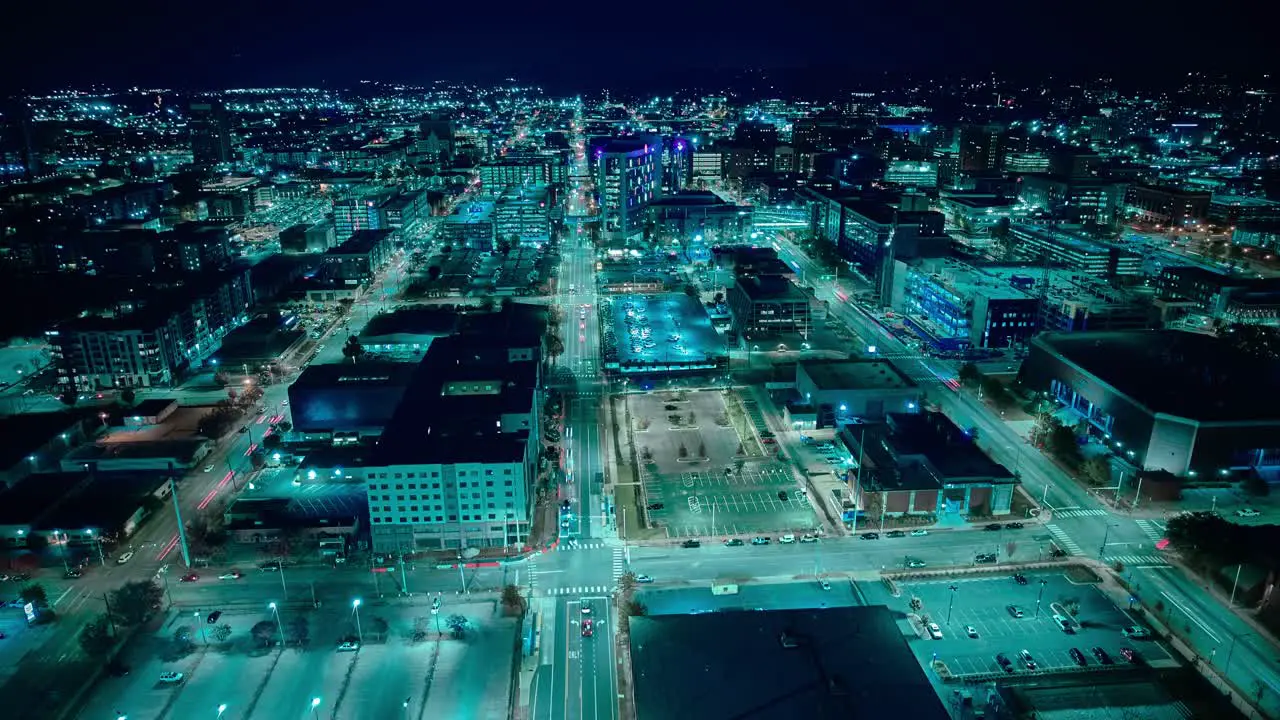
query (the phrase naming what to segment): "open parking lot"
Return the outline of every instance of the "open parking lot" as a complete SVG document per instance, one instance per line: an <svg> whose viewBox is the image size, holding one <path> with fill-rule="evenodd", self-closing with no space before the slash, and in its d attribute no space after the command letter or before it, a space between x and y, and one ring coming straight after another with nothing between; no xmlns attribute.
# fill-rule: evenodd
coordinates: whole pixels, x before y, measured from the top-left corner
<svg viewBox="0 0 1280 720"><path fill-rule="evenodd" d="M670 476L649 476L643 481L645 502L655 507L647 512L651 522L666 528L670 535L680 537L744 536L755 533L777 530L805 531L817 526L816 516L805 494L799 492L789 469L783 463L769 462L744 466L742 470L726 473L722 470L693 471Z"/></svg>
<svg viewBox="0 0 1280 720"><path fill-rule="evenodd" d="M340 610L310 613L311 641L305 649L289 648L282 652L256 647L249 630L256 622L273 619L269 614L227 612L218 621L234 628L226 647L204 646L198 627L194 636L195 647L188 652L175 653L173 635L184 621L176 618L150 637L133 641L123 658L133 671L126 677L106 677L77 716L86 720L124 715L134 719L214 717L220 704L227 705L223 720L252 718L298 720L312 718L312 698L320 698L318 713L327 718L367 718L493 716L506 714L509 674L491 672L493 667L510 665L515 622L495 616L492 602L445 607L441 613L464 615L469 623L466 639L454 640L444 625L445 638L437 642L434 631L420 642L411 640L417 618L434 630L428 606L362 607L364 645L356 652L336 652L339 639L352 631L350 613ZM160 683L161 672L183 672L182 683ZM385 640L376 636L377 616L389 624ZM289 609L281 613L287 629L292 614L304 611Z"/></svg>
<svg viewBox="0 0 1280 720"><path fill-rule="evenodd" d="M655 295L622 295L612 299L605 312L605 355L625 365L702 363L725 355L724 342L712 327L709 317L700 302L682 293L666 293Z"/></svg>
<svg viewBox="0 0 1280 720"><path fill-rule="evenodd" d="M1078 667L1068 651L1077 647L1085 656L1088 667L1100 665L1090 648L1101 647L1120 668L1128 664L1119 651L1125 647L1134 649L1147 664L1172 659L1162 645L1148 640L1128 640L1120 632L1135 621L1091 585L1073 583L1060 571L1026 572L1026 585L1017 584L1011 575L980 575L899 582L903 596L892 599L882 587L866 586L869 594L906 613L913 595L923 603L920 612L941 627L941 640L918 639L910 643L925 664L934 657L944 662L955 676L1002 672L994 657L1001 652L1015 664L1016 672L1027 672L1017 656L1024 649L1030 652L1041 670ZM1071 617L1076 632L1068 635L1053 619L1054 614L1074 605L1079 612ZM1016 619L1006 607L1013 604L1024 614ZM973 626L979 637L969 638L965 627ZM1037 614L1037 598L1042 598Z"/></svg>

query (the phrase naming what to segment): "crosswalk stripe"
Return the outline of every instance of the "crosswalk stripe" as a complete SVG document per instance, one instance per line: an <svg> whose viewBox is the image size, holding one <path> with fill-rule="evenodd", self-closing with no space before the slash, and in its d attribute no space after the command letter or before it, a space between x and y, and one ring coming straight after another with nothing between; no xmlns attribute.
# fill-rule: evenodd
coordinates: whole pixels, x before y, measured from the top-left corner
<svg viewBox="0 0 1280 720"><path fill-rule="evenodd" d="M1064 550L1070 554L1081 554L1081 547L1073 540L1060 528L1053 524L1046 524L1045 527L1061 547Z"/></svg>
<svg viewBox="0 0 1280 720"><path fill-rule="evenodd" d="M1106 510L1100 509L1079 509L1075 510L1063 510L1054 512L1052 516L1056 519L1060 519L1078 517L1082 517L1101 516L1109 514Z"/></svg>

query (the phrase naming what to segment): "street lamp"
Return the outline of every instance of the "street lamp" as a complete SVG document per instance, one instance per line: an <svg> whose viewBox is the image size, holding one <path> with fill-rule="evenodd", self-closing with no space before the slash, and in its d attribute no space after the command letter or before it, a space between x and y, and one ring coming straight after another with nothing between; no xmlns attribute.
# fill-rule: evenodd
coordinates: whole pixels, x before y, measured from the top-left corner
<svg viewBox="0 0 1280 720"><path fill-rule="evenodd" d="M947 618L946 622L949 626L956 591L959 590L957 586L953 584L948 587L951 592L948 607Z"/></svg>
<svg viewBox="0 0 1280 720"><path fill-rule="evenodd" d="M225 704L220 704L217 708L217 719L221 720L228 706L224 703Z"/></svg>
<svg viewBox="0 0 1280 720"><path fill-rule="evenodd" d="M196 623L200 629L200 631L202 638L203 642L207 647L208 643L207 638L205 630L205 623L200 622L200 611L196 611L192 613Z"/></svg>
<svg viewBox="0 0 1280 720"><path fill-rule="evenodd" d="M1047 580L1041 578L1040 583L1040 589L1038 594L1035 612L1033 617L1038 617L1039 610L1041 606L1042 599L1045 588L1047 585Z"/></svg>
<svg viewBox="0 0 1280 720"><path fill-rule="evenodd" d="M359 612L359 607L361 604L361 600L357 598L353 600L352 605L357 627L358 639L361 644L363 644L363 640Z"/></svg>
<svg viewBox="0 0 1280 720"><path fill-rule="evenodd" d="M269 609L272 611L277 624L278 629L280 636L280 640L281 648L284 649L285 641L281 620L278 611L277 605L274 601L269 604Z"/></svg>
<svg viewBox="0 0 1280 720"><path fill-rule="evenodd" d="M322 700L318 697L314 697L311 702L311 708L313 712L313 720L319 720L318 711L318 707Z"/></svg>

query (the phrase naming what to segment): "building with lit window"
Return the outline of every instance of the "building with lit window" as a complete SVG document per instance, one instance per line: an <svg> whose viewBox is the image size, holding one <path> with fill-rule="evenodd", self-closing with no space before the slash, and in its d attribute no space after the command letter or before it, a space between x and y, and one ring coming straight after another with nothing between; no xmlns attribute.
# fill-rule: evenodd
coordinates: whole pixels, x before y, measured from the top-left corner
<svg viewBox="0 0 1280 720"><path fill-rule="evenodd" d="M1075 177L1046 174L1025 174L1019 180L1019 198L1024 204L1047 211L1055 217L1074 223L1112 224L1120 220L1127 184L1096 177Z"/></svg>
<svg viewBox="0 0 1280 720"><path fill-rule="evenodd" d="M748 342L755 339L795 334L806 336L811 328L811 298L798 289L789 279L775 275L740 277L728 291L726 298L733 320L734 329Z"/></svg>
<svg viewBox="0 0 1280 720"><path fill-rule="evenodd" d="M540 246L550 242L552 233L551 208L554 203L550 187L544 184L527 184L511 188L497 200L493 213L495 240L500 239L506 241L510 247L525 246Z"/></svg>
<svg viewBox="0 0 1280 720"><path fill-rule="evenodd" d="M1005 348L1022 345L1038 331L1038 299L1033 293L1033 279L1028 277L1021 286L954 260L936 259L901 268L904 281L901 302L893 305L900 308L908 322L930 341L935 350L952 352L974 347L989 348Z"/></svg>
<svg viewBox="0 0 1280 720"><path fill-rule="evenodd" d="M662 173L661 160L662 138L654 136L640 136L628 138L593 138L589 144L595 172L603 232L608 239L621 240L639 236L643 230L643 212L648 203L662 196Z"/></svg>
<svg viewBox="0 0 1280 720"><path fill-rule="evenodd" d="M914 188L936 188L938 184L938 168L936 163L930 162L902 161L894 161L887 164L884 175L884 181Z"/></svg>
<svg viewBox="0 0 1280 720"><path fill-rule="evenodd" d="M387 226L380 206L386 197L351 197L335 201L333 206L335 235L338 242L343 242L359 230L380 230Z"/></svg>
<svg viewBox="0 0 1280 720"><path fill-rule="evenodd" d="M1126 215L1131 219L1166 226L1189 227L1203 222L1207 219L1212 195L1209 191L1186 190L1175 187L1134 184L1128 187L1125 198Z"/></svg>
<svg viewBox="0 0 1280 720"><path fill-rule="evenodd" d="M1015 251L1028 261L1043 263L1046 259L1052 264L1097 277L1128 276L1140 275L1142 271L1142 259L1140 255L1114 246L1090 240L1072 229L1053 226L1044 226L1015 223L1009 228L1015 240Z"/></svg>
<svg viewBox="0 0 1280 720"><path fill-rule="evenodd" d="M190 115L189 126L193 161L197 166L206 167L229 163L233 160L230 121L224 106L219 100L200 100L191 102L189 109Z"/></svg>

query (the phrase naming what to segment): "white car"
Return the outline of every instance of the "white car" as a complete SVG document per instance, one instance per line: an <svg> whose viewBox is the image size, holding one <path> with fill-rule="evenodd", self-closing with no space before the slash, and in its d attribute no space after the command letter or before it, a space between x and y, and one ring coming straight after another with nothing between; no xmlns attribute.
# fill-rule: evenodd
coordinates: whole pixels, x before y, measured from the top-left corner
<svg viewBox="0 0 1280 720"><path fill-rule="evenodd" d="M1261 515L1260 511L1252 508L1242 508L1244 509L1237 510L1235 514L1239 517L1256 517Z"/></svg>
<svg viewBox="0 0 1280 720"><path fill-rule="evenodd" d="M240 579L243 575L238 571L233 571L217 576L221 580L236 580Z"/></svg>
<svg viewBox="0 0 1280 720"><path fill-rule="evenodd" d="M354 652L359 650L360 645L356 642L344 642L337 647L337 652Z"/></svg>
<svg viewBox="0 0 1280 720"><path fill-rule="evenodd" d="M942 635L940 627L937 623L931 622L927 624L926 628L931 638L937 640L942 639Z"/></svg>
<svg viewBox="0 0 1280 720"><path fill-rule="evenodd" d="M206 473L212 472L215 466L214 464L209 464L204 467L203 472Z"/></svg>
<svg viewBox="0 0 1280 720"><path fill-rule="evenodd" d="M779 538L779 542L783 544L787 544L794 543L796 539L794 534L784 534Z"/></svg>
<svg viewBox="0 0 1280 720"><path fill-rule="evenodd" d="M163 672L159 677L159 682L166 684L173 684L180 683L185 677L183 673L174 671Z"/></svg>
<svg viewBox="0 0 1280 720"><path fill-rule="evenodd" d="M967 636L970 638L976 639L979 638L979 633L977 629L971 625L966 625L964 629Z"/></svg>
<svg viewBox="0 0 1280 720"><path fill-rule="evenodd" d="M819 579L819 584L822 590L827 591L831 590L831 586L829 582L826 578Z"/></svg>
<svg viewBox="0 0 1280 720"><path fill-rule="evenodd" d="M910 532L910 535L914 537L924 536L928 535L928 531L924 529L918 529Z"/></svg>
<svg viewBox="0 0 1280 720"><path fill-rule="evenodd" d="M117 560L117 564L124 564L130 561L134 554L132 551L129 551L120 556Z"/></svg>

